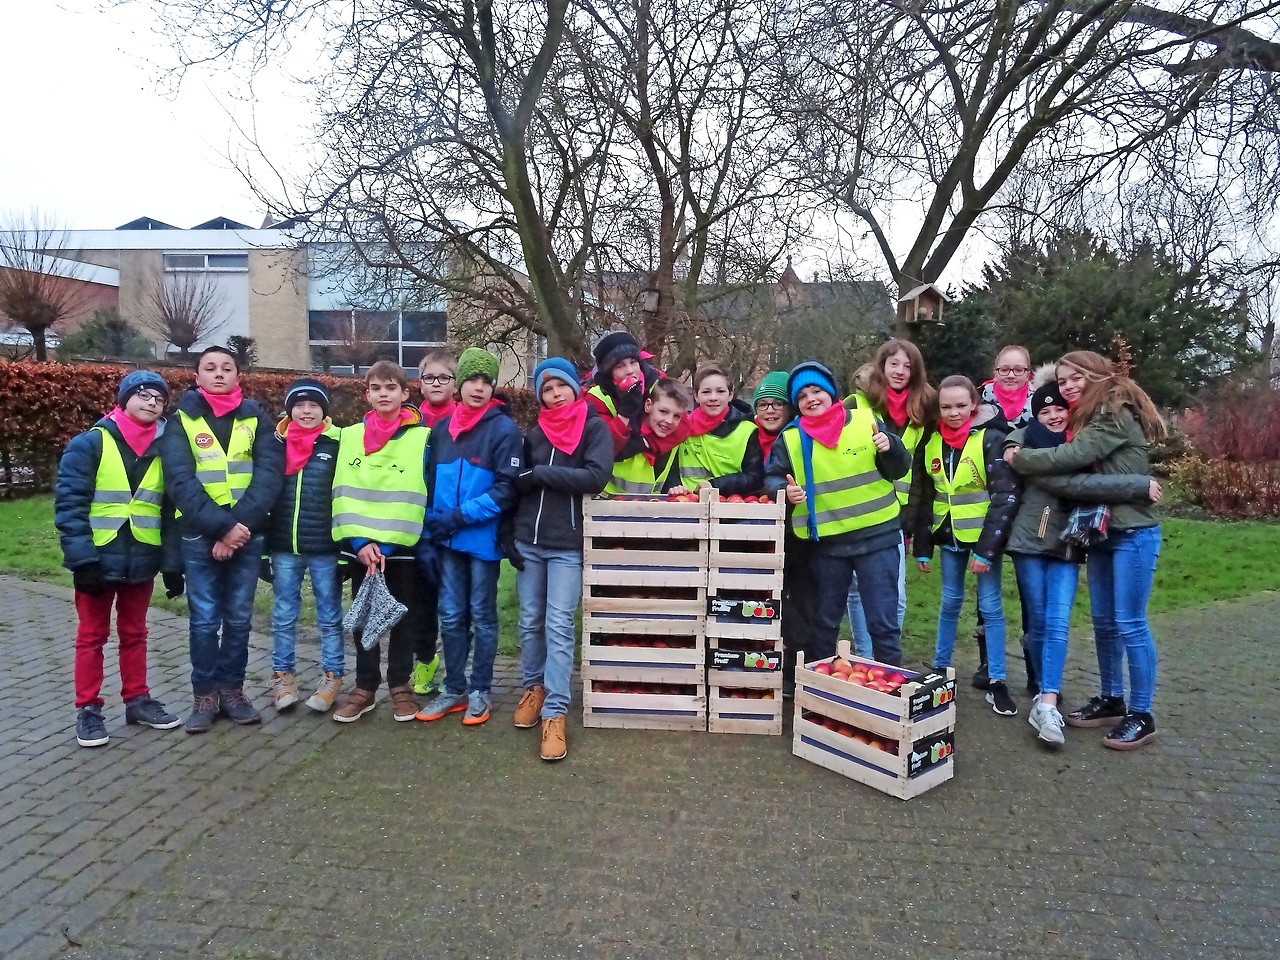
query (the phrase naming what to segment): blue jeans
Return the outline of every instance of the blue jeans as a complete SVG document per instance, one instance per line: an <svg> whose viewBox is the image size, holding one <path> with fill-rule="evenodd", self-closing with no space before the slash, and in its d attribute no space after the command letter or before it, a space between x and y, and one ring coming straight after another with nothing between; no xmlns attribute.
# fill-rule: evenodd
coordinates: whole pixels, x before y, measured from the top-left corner
<svg viewBox="0 0 1280 960"><path fill-rule="evenodd" d="M298 554L272 553L272 562L274 599L271 620L273 639L273 672L296 673L296 630L301 608L301 588L304 574L310 572L321 645L321 670L342 677L345 668L341 625L343 616L340 581L338 575L339 554Z"/></svg>
<svg viewBox="0 0 1280 960"><path fill-rule="evenodd" d="M1067 651L1071 611L1078 587L1079 565L1056 557L1036 554L1012 554L1019 592L1023 602L1025 633L1032 663L1039 679L1041 693L1060 694Z"/></svg>
<svg viewBox="0 0 1280 960"><path fill-rule="evenodd" d="M862 605L857 576L855 572L847 598L847 609L853 642L854 651L859 657L872 658L873 646ZM900 552L900 560L897 614L899 634L904 623L906 604L906 561L905 544L899 548Z"/></svg>
<svg viewBox="0 0 1280 960"><path fill-rule="evenodd" d="M446 665L445 691L454 696L468 693L467 670L468 655L472 656L470 690L488 693L492 685L492 676L498 641L497 590L500 561L481 560L465 553L441 546L440 551L441 581L439 591L440 629Z"/></svg>
<svg viewBox="0 0 1280 960"><path fill-rule="evenodd" d="M1147 619L1147 608L1161 544L1160 526L1123 531L1113 531L1103 547L1088 551L1087 574L1102 694L1109 697L1124 697L1123 660L1128 657L1130 680L1128 707L1131 712L1150 712L1153 706L1157 664L1156 646Z"/></svg>
<svg viewBox="0 0 1280 960"><path fill-rule="evenodd" d="M896 545L858 556L846 556L814 553L810 562L810 577L813 583L814 603L812 634L806 646L808 660L834 656L839 628L844 615L852 578L856 576L862 605L872 642L874 659L893 665L902 665L902 656L898 615L898 587L901 545Z"/></svg>
<svg viewBox="0 0 1280 960"><path fill-rule="evenodd" d="M934 663L940 667L951 666L955 643L959 616L963 605L966 572L970 557L970 550L944 547L940 549L941 583L942 590L934 658ZM987 573L976 575L979 608L983 615L987 639L988 673L991 680L1005 681L1006 677L1005 646L1005 627L1001 591L1002 558L996 557Z"/></svg>
<svg viewBox="0 0 1280 960"><path fill-rule="evenodd" d="M189 612L189 639L192 687L196 696L244 686L254 598L264 546L264 536L255 535L226 561L215 560L212 555L214 540L207 537L182 538L181 547Z"/></svg>
<svg viewBox="0 0 1280 960"><path fill-rule="evenodd" d="M583 558L582 552L551 550L519 541L517 547L524 560L525 570L518 572L517 585L520 607L518 632L521 649L523 688L542 685L547 693L541 716L546 719L566 715L571 699L571 683L575 646L574 621L581 595Z"/></svg>

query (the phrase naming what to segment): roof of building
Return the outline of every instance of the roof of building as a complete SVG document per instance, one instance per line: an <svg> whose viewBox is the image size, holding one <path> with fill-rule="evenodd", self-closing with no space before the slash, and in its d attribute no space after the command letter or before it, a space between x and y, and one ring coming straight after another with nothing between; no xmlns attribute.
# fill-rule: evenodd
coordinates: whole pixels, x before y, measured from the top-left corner
<svg viewBox="0 0 1280 960"><path fill-rule="evenodd" d="M125 231L168 230L175 230L179 228L150 217L143 216L115 228L116 230Z"/></svg>
<svg viewBox="0 0 1280 960"><path fill-rule="evenodd" d="M248 225L235 221L225 217L217 217L203 223L196 225L189 229L196 230L246 230L251 229Z"/></svg>

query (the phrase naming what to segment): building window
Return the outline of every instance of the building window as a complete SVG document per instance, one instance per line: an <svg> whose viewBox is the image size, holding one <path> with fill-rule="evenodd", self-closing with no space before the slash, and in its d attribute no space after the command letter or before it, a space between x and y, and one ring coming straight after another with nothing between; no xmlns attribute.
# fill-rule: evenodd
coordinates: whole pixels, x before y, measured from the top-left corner
<svg viewBox="0 0 1280 960"><path fill-rule="evenodd" d="M314 369L334 372L349 369L357 374L377 360L388 359L413 372L429 349L443 345L447 334L447 315L445 311L406 311L312 310L308 312L308 331Z"/></svg>
<svg viewBox="0 0 1280 960"><path fill-rule="evenodd" d="M445 311L410 311L403 314L402 339L405 343L432 345L438 345L445 343L447 332L447 315Z"/></svg>
<svg viewBox="0 0 1280 960"><path fill-rule="evenodd" d="M169 271L227 271L242 272L248 269L248 253L164 253L163 258L164 270Z"/></svg>

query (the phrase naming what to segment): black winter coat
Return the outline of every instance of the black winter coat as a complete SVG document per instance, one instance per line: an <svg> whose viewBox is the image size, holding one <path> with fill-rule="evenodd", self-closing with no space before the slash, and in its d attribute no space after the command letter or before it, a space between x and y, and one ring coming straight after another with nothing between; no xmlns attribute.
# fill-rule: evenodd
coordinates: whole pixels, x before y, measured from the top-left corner
<svg viewBox="0 0 1280 960"><path fill-rule="evenodd" d="M611 477L613 465L613 440L605 423L589 405L582 436L576 449L569 456L553 447L539 426L535 425L524 438L524 469L515 482L519 497L514 516L514 534L517 541L549 549L579 552L583 549L582 516L582 497L600 494Z"/></svg>
<svg viewBox="0 0 1280 960"><path fill-rule="evenodd" d="M268 515L278 495L283 480L284 446L276 440L272 422L254 400L243 400L239 407L224 417L216 418L202 395L195 389L190 389L181 398L177 408L194 417L205 417L219 443L226 449L234 419L256 417L257 421L253 446L253 476L241 499L232 507L219 506L208 495L195 475L195 462L188 439L177 414L172 417L161 448L166 491L182 515L178 521L179 531L186 536L203 536L215 540L220 539L238 523L242 523L254 534L265 533Z"/></svg>
<svg viewBox="0 0 1280 960"><path fill-rule="evenodd" d="M60 461L54 492L55 518L66 569L73 571L99 563L106 581L138 583L152 580L160 571L175 572L181 570L172 506L167 500L162 508L162 546L158 547L137 542L126 523L111 542L100 547L94 546L89 516L104 439L98 430L92 429L72 439ZM157 434L144 456L138 457L122 438L114 422L104 418L94 425L105 428L120 452L131 488L134 492L151 463L159 455L167 425L164 419L158 421Z"/></svg>
<svg viewBox="0 0 1280 960"><path fill-rule="evenodd" d="M273 553L314 554L338 553L339 546L332 537L332 490L337 461L339 430L330 424L316 440L313 452L301 471L292 476L285 476L278 496L269 516L266 548ZM282 448L286 445L284 432L290 421L284 418L276 427L276 437Z"/></svg>

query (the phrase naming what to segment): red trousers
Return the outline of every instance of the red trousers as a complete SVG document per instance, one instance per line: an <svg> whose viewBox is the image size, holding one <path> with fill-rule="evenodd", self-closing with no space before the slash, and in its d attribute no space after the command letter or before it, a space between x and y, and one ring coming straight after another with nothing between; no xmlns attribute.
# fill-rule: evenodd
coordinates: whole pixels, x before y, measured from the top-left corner
<svg viewBox="0 0 1280 960"><path fill-rule="evenodd" d="M76 708L91 705L103 706L100 694L104 679L104 648L110 634L111 609L114 601L117 616L118 656L122 698L125 702L149 694L146 673L147 612L153 589L153 580L140 583L113 582L104 584L101 592L96 597L76 590L75 601L79 621L75 642L74 672Z"/></svg>

